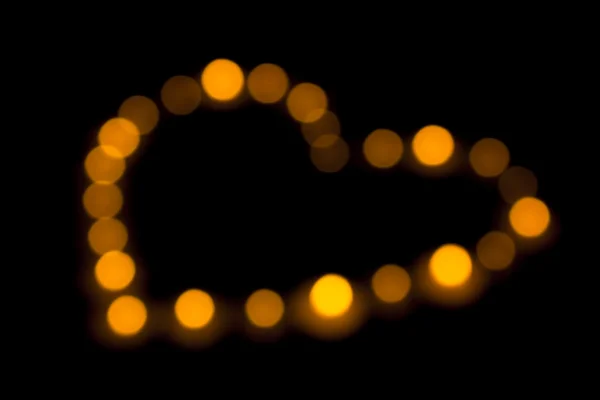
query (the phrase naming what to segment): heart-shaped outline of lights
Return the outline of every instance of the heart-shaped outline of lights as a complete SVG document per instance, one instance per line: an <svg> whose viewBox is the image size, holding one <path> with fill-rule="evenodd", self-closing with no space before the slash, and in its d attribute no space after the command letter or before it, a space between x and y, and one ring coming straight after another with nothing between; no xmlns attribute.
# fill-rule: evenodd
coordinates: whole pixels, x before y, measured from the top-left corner
<svg viewBox="0 0 600 400"><path fill-rule="evenodd" d="M247 332L280 332L283 325L298 325L323 338L336 337L352 332L371 310L391 310L396 313L395 305L406 306L416 286L429 299L448 305L461 305L483 290L484 272L505 270L514 260L517 251L516 238L526 245L545 237L550 228L551 214L545 203L536 197L537 179L528 169L509 166L510 156L507 146L495 138L484 138L472 146L467 159L475 173L486 179L497 179L500 192L510 207L504 218L504 228L486 233L477 244L473 255L459 244L445 244L425 256L412 273L395 264L384 265L373 274L368 285L351 282L338 273L329 273L307 283L285 302L279 294L270 289L259 289L249 296L244 307ZM207 291L195 288L185 291L168 307L157 306L149 314L146 304L136 292L136 263L124 250L128 241L127 228L116 218L123 204L122 193L116 184L125 172L126 160L137 148L142 137L152 131L158 123L160 111L154 101L144 96L133 96L123 102L116 117L108 120L98 131L98 145L85 157L84 168L91 183L83 194L84 209L94 220L88 232L88 241L93 252L99 257L93 269L92 280L104 299L100 330L120 342L147 336L150 331L178 331L183 339L202 340L232 324L218 323L218 316L224 317L226 306L216 302ZM245 91L257 102L272 105L284 103L291 117L300 124L301 132L310 146L310 157L316 168L325 173L339 172L350 159L349 147L340 135L340 122L328 106L327 94L313 83L298 83L292 87L285 71L275 64L261 64L246 75L235 62L218 58L207 65L198 79L186 76L173 76L162 87L160 97L165 110L172 115L187 115L196 110L205 96L211 104L232 103ZM414 134L411 147L414 164L427 171L438 171L456 161L456 144L449 130L430 124ZM402 139L393 130L375 129L363 142L363 156L370 165L379 169L389 169L398 165L405 151Z"/></svg>

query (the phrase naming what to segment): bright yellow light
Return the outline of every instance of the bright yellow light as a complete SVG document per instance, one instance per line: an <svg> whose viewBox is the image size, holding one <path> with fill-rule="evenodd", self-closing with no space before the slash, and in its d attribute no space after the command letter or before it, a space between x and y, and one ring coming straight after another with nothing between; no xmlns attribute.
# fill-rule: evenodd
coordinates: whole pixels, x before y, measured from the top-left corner
<svg viewBox="0 0 600 400"><path fill-rule="evenodd" d="M505 171L500 177L498 184L501 195L507 203L511 204L523 197L532 197L536 195L538 187L538 183L534 173L527 169L519 166L514 166Z"/></svg>
<svg viewBox="0 0 600 400"><path fill-rule="evenodd" d="M123 203L123 197L119 188L115 184L95 183L88 187L84 193L83 200L84 208L91 217L96 218L107 218L112 217L120 211Z"/></svg>
<svg viewBox="0 0 600 400"><path fill-rule="evenodd" d="M292 88L288 95L286 103L289 112L292 117L299 122L304 123L310 123L319 120L325 113L327 111L328 103L327 97L324 91L317 85L310 83L300 83Z"/></svg>
<svg viewBox="0 0 600 400"><path fill-rule="evenodd" d="M477 257L483 266L491 270L501 270L507 268L512 262L516 253L516 248L512 239L505 233L497 231L494 231L487 234L479 240L476 250L477 252Z"/></svg>
<svg viewBox="0 0 600 400"><path fill-rule="evenodd" d="M199 329L204 327L209 324L213 317L215 312L215 305L210 295L203 291L196 289L190 289L180 295L175 304L175 313L178 320L182 326L191 329Z"/></svg>
<svg viewBox="0 0 600 400"><path fill-rule="evenodd" d="M277 324L282 318L284 311L284 303L281 297L276 292L266 289L262 289L254 292L248 299L245 306L246 314L251 323L258 327L265 328L271 327Z"/></svg>
<svg viewBox="0 0 600 400"><path fill-rule="evenodd" d="M107 312L107 321L112 330L117 334L123 336L131 336L137 334L145 325L147 318L147 313L146 308L143 302L134 296L125 295L119 297L112 302Z"/></svg>
<svg viewBox="0 0 600 400"><path fill-rule="evenodd" d="M96 221L91 227L88 233L88 239L90 246L94 252L100 255L115 250L122 250L125 246L128 240L128 233L124 224L117 219L109 218L103 218Z"/></svg>
<svg viewBox="0 0 600 400"><path fill-rule="evenodd" d="M484 138L477 142L472 148L469 155L469 160L474 171L479 175L483 177L496 177L503 173L509 164L510 158L509 151L505 144L498 140L493 138Z"/></svg>
<svg viewBox="0 0 600 400"><path fill-rule="evenodd" d="M349 282L342 276L335 274L327 274L319 279L313 286L309 295L309 300L312 307L319 315L328 318L339 317L348 311L353 301L353 291Z"/></svg>
<svg viewBox="0 0 600 400"><path fill-rule="evenodd" d="M544 202L534 197L525 197L514 203L509 213L509 217L510 223L515 232L521 236L529 238L537 237L543 234L547 229L550 223L550 213L548 208Z"/></svg>
<svg viewBox="0 0 600 400"><path fill-rule="evenodd" d="M147 134L153 130L157 126L159 118L159 111L154 101L146 97L137 95L128 98L123 102L118 111L118 116L133 122L138 129L139 134Z"/></svg>
<svg viewBox="0 0 600 400"><path fill-rule="evenodd" d="M411 278L406 270L396 265L389 264L379 268L373 276L371 284L374 292L379 299L387 303L396 303L402 301L409 293L411 286Z"/></svg>
<svg viewBox="0 0 600 400"><path fill-rule="evenodd" d="M327 111L318 120L308 123L301 124L301 131L305 140L308 144L313 145L318 138L324 135L334 135L339 136L341 131L340 127L340 123L336 115L332 111Z"/></svg>
<svg viewBox="0 0 600 400"><path fill-rule="evenodd" d="M429 270L434 281L443 286L448 287L457 287L463 285L470 277L472 273L472 261L470 255L463 247L453 244L447 244L437 249L432 256L429 262Z"/></svg>
<svg viewBox="0 0 600 400"><path fill-rule="evenodd" d="M229 101L235 99L242 91L244 84L244 74L240 67L233 61L226 59L217 59L207 65L201 75L201 83L204 90L209 97L218 101Z"/></svg>
<svg viewBox="0 0 600 400"><path fill-rule="evenodd" d="M100 286L107 290L116 291L126 288L132 281L135 275L135 265L133 259L128 255L119 251L111 251L104 254L97 262L95 268L95 277Z"/></svg>
<svg viewBox="0 0 600 400"><path fill-rule="evenodd" d="M161 90L161 100L166 109L174 115L187 115L191 113L199 106L201 99L201 89L199 83L193 78L186 76L174 76L165 82Z"/></svg>
<svg viewBox="0 0 600 400"><path fill-rule="evenodd" d="M138 147L140 140L140 134L138 129L134 123L124 118L113 118L109 120L102 126L98 135L99 142L103 150L112 157L119 158L125 158L132 154Z"/></svg>
<svg viewBox="0 0 600 400"><path fill-rule="evenodd" d="M310 151L310 157L313 164L320 172L333 173L340 171L348 163L350 156L350 151L346 142L340 137L336 135L327 134L319 137L312 145Z"/></svg>
<svg viewBox="0 0 600 400"><path fill-rule="evenodd" d="M421 129L415 136L412 142L412 149L418 161L425 166L439 166L447 162L454 152L454 140L449 131L442 127L434 125L430 125Z"/></svg>
<svg viewBox="0 0 600 400"><path fill-rule="evenodd" d="M363 152L366 159L372 166L383 169L392 167L400 161L404 149L402 139L394 132L387 129L377 129L370 134L365 140L363 144Z"/></svg>
<svg viewBox="0 0 600 400"><path fill-rule="evenodd" d="M258 102L266 104L271 104L280 101L285 95L289 86L289 81L287 75L283 69L277 65L265 63L258 66L251 71L248 77L247 84L250 95Z"/></svg>
<svg viewBox="0 0 600 400"><path fill-rule="evenodd" d="M118 150L114 149L110 150L108 154L99 146L91 150L87 156L84 163L85 170L88 176L92 181L102 183L113 183L119 180L125 172L125 161L120 157L114 157L110 155L115 153Z"/></svg>

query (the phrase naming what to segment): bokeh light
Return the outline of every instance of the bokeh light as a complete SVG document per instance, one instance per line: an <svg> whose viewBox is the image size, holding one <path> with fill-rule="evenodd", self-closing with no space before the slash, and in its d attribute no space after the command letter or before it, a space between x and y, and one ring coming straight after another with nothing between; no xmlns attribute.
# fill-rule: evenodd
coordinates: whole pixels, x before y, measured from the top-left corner
<svg viewBox="0 0 600 400"><path fill-rule="evenodd" d="M429 271L434 281L440 285L446 287L457 287L465 284L470 277L473 269L471 257L467 251L461 246L454 244L448 244L440 247L434 252L429 262Z"/></svg>
<svg viewBox="0 0 600 400"><path fill-rule="evenodd" d="M265 63L254 68L250 73L247 80L248 90L251 96L257 101L264 104L271 104L280 101L285 95L289 86L289 81L286 73L281 67L269 63Z"/></svg>
<svg viewBox="0 0 600 400"><path fill-rule="evenodd" d="M91 150L85 159L84 166L86 172L88 176L93 182L104 183L113 183L119 180L125 172L125 161L120 157L111 156L118 150L113 149L108 152L104 151L102 147L98 146Z"/></svg>
<svg viewBox="0 0 600 400"><path fill-rule="evenodd" d="M118 116L134 123L138 130L139 134L148 134L157 126L159 119L159 111L154 101L144 96L137 95L128 98L123 102L118 111Z"/></svg>
<svg viewBox="0 0 600 400"><path fill-rule="evenodd" d="M240 67L233 61L226 59L217 59L208 64L203 71L201 75L201 83L204 90L209 97L218 101L229 101L235 99L242 91L244 84L244 74Z"/></svg>
<svg viewBox="0 0 600 400"><path fill-rule="evenodd" d="M343 169L348 162L350 157L350 149L346 142L339 136L330 134L326 134L319 137L312 145L310 151L310 158L313 164L319 171L327 173L333 173L338 172Z"/></svg>
<svg viewBox="0 0 600 400"><path fill-rule="evenodd" d="M177 319L180 323L183 326L190 329L199 329L204 327L209 324L213 317L215 312L215 308L214 301L208 293L198 289L190 289L180 295L175 304L175 314Z"/></svg>
<svg viewBox="0 0 600 400"><path fill-rule="evenodd" d="M115 250L122 250L125 246L128 240L128 233L124 224L119 220L112 218L103 218L94 222L88 233L88 241L92 250L99 255Z"/></svg>
<svg viewBox="0 0 600 400"><path fill-rule="evenodd" d="M133 281L135 274L135 264L132 258L128 255L120 251L110 251L101 256L97 262L95 268L95 274L96 280L100 286L107 290L116 291L124 289Z"/></svg>
<svg viewBox="0 0 600 400"><path fill-rule="evenodd" d="M498 182L500 194L507 203L511 204L523 197L532 197L537 194L538 186L537 179L533 172L523 167L517 166L508 168L500 177Z"/></svg>
<svg viewBox="0 0 600 400"><path fill-rule="evenodd" d="M88 187L84 193L83 200L84 208L91 217L96 218L107 218L115 216L121 209L123 202L123 196L120 189L115 184L101 183L94 183Z"/></svg>
<svg viewBox="0 0 600 400"><path fill-rule="evenodd" d="M326 134L339 136L341 132L340 122L336 115L331 111L326 111L318 120L308 123L301 124L301 131L304 138L308 144L313 145L318 138Z"/></svg>
<svg viewBox="0 0 600 400"><path fill-rule="evenodd" d="M309 301L314 311L319 315L326 318L331 318L338 317L346 313L352 304L353 298L353 291L349 282L343 277L337 274L327 274L319 279L313 286L309 295Z"/></svg>
<svg viewBox="0 0 600 400"><path fill-rule="evenodd" d="M98 135L99 142L103 150L112 157L123 158L130 156L137 148L140 142L139 131L135 124L128 120L123 118L112 118L105 123L101 128Z"/></svg>
<svg viewBox="0 0 600 400"><path fill-rule="evenodd" d="M539 199L532 197L526 197L519 200L512 205L509 214L509 219L511 226L518 235L528 238L537 237L541 235L547 230L550 223L550 211L544 202Z"/></svg>
<svg viewBox="0 0 600 400"><path fill-rule="evenodd" d="M363 144L363 152L366 159L372 166L383 169L392 167L400 161L404 149L402 139L394 132L388 129L377 129L370 134L365 140Z"/></svg>
<svg viewBox="0 0 600 400"><path fill-rule="evenodd" d="M409 292L411 287L411 278L407 271L401 267L391 264L380 267L373 276L371 283L372 288L376 296L382 301L386 303L396 303L405 299Z"/></svg>
<svg viewBox="0 0 600 400"><path fill-rule="evenodd" d="M186 76L174 76L165 82L161 90L161 100L166 109L174 115L187 115L196 110L200 103L201 99L201 89L199 83L193 78Z"/></svg>
<svg viewBox="0 0 600 400"><path fill-rule="evenodd" d="M419 130L413 139L412 144L412 149L418 161L423 165L431 167L440 166L446 163L451 157L454 151L455 146L453 137L448 130L440 126L434 125L430 125Z"/></svg>
<svg viewBox="0 0 600 400"><path fill-rule="evenodd" d="M131 336L136 334L143 328L146 323L147 317L147 311L143 302L139 299L133 296L127 295L119 297L112 302L107 311L107 321L111 329L117 334L123 336Z"/></svg>
<svg viewBox="0 0 600 400"><path fill-rule="evenodd" d="M292 88L287 97L286 104L289 112L292 117L299 122L304 123L311 123L317 121L324 115L327 110L328 104L328 100L325 92L317 85L310 83L300 83Z"/></svg>
<svg viewBox="0 0 600 400"><path fill-rule="evenodd" d="M284 303L281 297L274 291L267 289L261 289L254 292L248 299L245 306L246 315L251 323L256 326L262 328L269 328L275 326L282 318L284 311Z"/></svg>
<svg viewBox="0 0 600 400"><path fill-rule="evenodd" d="M483 266L491 270L502 270L507 268L513 261L516 254L516 247L512 239L505 233L498 231L491 231L481 238L477 244L476 249L478 259Z"/></svg>
<svg viewBox="0 0 600 400"><path fill-rule="evenodd" d="M484 138L477 142L472 148L469 154L469 161L474 171L479 175L483 177L496 177L502 174L506 169L509 163L510 159L509 151L505 144L499 140L492 138Z"/></svg>

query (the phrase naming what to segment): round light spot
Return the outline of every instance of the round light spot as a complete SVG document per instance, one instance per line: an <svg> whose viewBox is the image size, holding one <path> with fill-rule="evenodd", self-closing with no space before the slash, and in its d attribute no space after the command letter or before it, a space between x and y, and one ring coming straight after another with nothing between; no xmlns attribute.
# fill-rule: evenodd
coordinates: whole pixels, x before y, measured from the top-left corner
<svg viewBox="0 0 600 400"><path fill-rule="evenodd" d="M215 312L215 305L210 295L203 291L196 289L190 289L180 295L175 304L175 313L178 320L182 326L191 329L199 329L204 327L209 324L213 317Z"/></svg>
<svg viewBox="0 0 600 400"><path fill-rule="evenodd" d="M432 167L442 165L448 161L454 152L454 140L449 131L442 127L435 125L430 125L421 129L415 136L412 142L412 149L418 161L423 165Z"/></svg>
<svg viewBox="0 0 600 400"><path fill-rule="evenodd" d="M483 177L496 177L503 173L509 164L510 158L509 151L505 144L498 140L493 138L484 138L477 142L472 148L469 155L469 161L474 171L479 175Z"/></svg>
<svg viewBox="0 0 600 400"><path fill-rule="evenodd" d="M112 118L105 123L101 128L98 136L99 142L103 150L109 155L116 158L124 158L130 156L138 147L140 140L139 130L133 122L123 118Z"/></svg>
<svg viewBox="0 0 600 400"><path fill-rule="evenodd" d="M111 291L116 291L124 289L131 283L135 275L135 265L133 259L128 255L119 251L111 251L104 254L97 262L95 268L95 277L100 286Z"/></svg>
<svg viewBox="0 0 600 400"><path fill-rule="evenodd" d="M91 227L88 233L88 239L90 246L94 252L100 255L115 250L122 250L125 246L128 240L128 233L124 224L117 219L109 218L103 218L96 221Z"/></svg>
<svg viewBox="0 0 600 400"><path fill-rule="evenodd" d="M404 269L396 265L389 264L379 268L373 276L371 284L373 290L376 296L385 303L397 303L403 300L409 293L411 286L411 280L408 272Z"/></svg>
<svg viewBox="0 0 600 400"><path fill-rule="evenodd" d="M365 140L363 144L363 152L366 159L372 166L383 169L390 168L397 164L401 159L404 149L402 139L394 132L387 129L377 129L370 134Z"/></svg>
<svg viewBox="0 0 600 400"><path fill-rule="evenodd" d="M516 248L512 239L505 233L497 231L494 231L487 234L479 240L476 250L477 252L477 257L483 266L491 270L502 270L506 268L512 263L516 253Z"/></svg>
<svg viewBox="0 0 600 400"><path fill-rule="evenodd" d="M209 97L218 101L229 101L235 99L242 91L244 83L244 74L240 67L233 61L226 59L217 59L208 64L203 71L201 77L201 83L204 90Z"/></svg>
<svg viewBox="0 0 600 400"><path fill-rule="evenodd" d="M432 256L429 262L429 270L434 281L443 286L448 287L457 287L463 285L470 277L472 273L472 261L468 252L461 246L453 244L447 244L437 249Z"/></svg>
<svg viewBox="0 0 600 400"><path fill-rule="evenodd" d="M145 325L147 318L147 313L146 308L143 302L134 296L126 295L119 297L112 302L107 312L107 320L110 327L116 334L123 336L131 336L137 334Z"/></svg>
<svg viewBox="0 0 600 400"><path fill-rule="evenodd" d="M353 291L349 282L342 276L335 274L327 274L319 279L313 286L309 295L309 300L312 307L319 315L328 318L338 317L346 313L349 309L353 300Z"/></svg>
<svg viewBox="0 0 600 400"><path fill-rule="evenodd" d="M305 140L308 144L313 145L318 138L324 135L334 135L339 136L341 131L339 119L337 117L332 111L326 111L318 120L308 123L301 124L301 131Z"/></svg>
<svg viewBox="0 0 600 400"><path fill-rule="evenodd" d="M327 111L328 103L327 97L324 91L317 85L310 83L300 83L292 88L288 95L286 103L289 112L292 117L299 122L304 123L310 123L319 120L325 113Z"/></svg>
<svg viewBox="0 0 600 400"><path fill-rule="evenodd" d="M123 102L118 111L118 116L132 122L137 127L139 134L148 134L157 126L159 119L159 111L154 101L146 97L137 95L128 98Z"/></svg>
<svg viewBox="0 0 600 400"><path fill-rule="evenodd" d="M339 136L326 134L319 137L311 147L310 152L310 157L313 164L319 171L327 173L333 173L338 172L343 169L348 162L350 157L350 151L346 142Z"/></svg>
<svg viewBox="0 0 600 400"><path fill-rule="evenodd" d="M115 216L121 209L123 202L123 197L120 189L115 184L101 183L94 183L88 187L84 193L83 200L84 208L91 217L96 218L107 218Z"/></svg>
<svg viewBox="0 0 600 400"><path fill-rule="evenodd" d="M248 299L245 306L246 315L252 324L258 327L267 328L275 326L282 318L284 311L284 303L281 297L276 292L266 289L262 289L254 292Z"/></svg>
<svg viewBox="0 0 600 400"><path fill-rule="evenodd" d="M199 83L193 78L186 76L174 76L165 82L161 90L161 100L166 109L174 115L187 115L196 110L200 103L201 99L201 89Z"/></svg>
<svg viewBox="0 0 600 400"><path fill-rule="evenodd" d="M125 161L120 157L114 157L110 155L115 153L116 149L110 150L108 154L99 146L91 150L85 159L84 166L86 172L88 176L92 181L100 183L113 183L119 180L125 172Z"/></svg>
<svg viewBox="0 0 600 400"><path fill-rule="evenodd" d="M550 213L548 208L544 202L534 197L525 197L514 203L509 213L509 217L510 223L515 232L521 236L529 238L537 237L543 234L547 229L550 223Z"/></svg>
<svg viewBox="0 0 600 400"><path fill-rule="evenodd" d="M266 63L258 66L251 71L249 75L247 84L250 95L258 102L266 104L271 104L280 101L285 95L289 86L289 82L286 72L280 67L273 64Z"/></svg>
<svg viewBox="0 0 600 400"><path fill-rule="evenodd" d="M537 194L538 186L537 179L533 172L525 168L517 166L514 166L505 171L500 177L498 182L500 194L507 203L511 204L523 197L532 197Z"/></svg>

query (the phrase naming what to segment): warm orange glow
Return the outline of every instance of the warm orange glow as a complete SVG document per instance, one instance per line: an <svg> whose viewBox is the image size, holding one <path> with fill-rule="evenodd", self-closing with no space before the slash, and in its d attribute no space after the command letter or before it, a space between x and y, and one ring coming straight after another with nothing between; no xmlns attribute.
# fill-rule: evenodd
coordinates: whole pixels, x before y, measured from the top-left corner
<svg viewBox="0 0 600 400"><path fill-rule="evenodd" d="M412 149L418 161L425 166L440 166L447 162L453 154L455 145L454 140L449 131L442 127L435 125L430 125L421 129L415 136L412 142Z"/></svg>
<svg viewBox="0 0 600 400"><path fill-rule="evenodd" d="M392 167L398 163L402 156L404 147L401 138L393 131L386 129L377 129L370 134L365 140L363 146L363 152L366 159L372 166L383 169Z"/></svg>
<svg viewBox="0 0 600 400"><path fill-rule="evenodd" d="M102 183L113 183L119 180L125 172L125 161L120 157L114 157L110 155L115 153L117 149L111 149L108 154L99 146L91 150L85 159L84 166L86 172L88 176L92 181Z"/></svg>
<svg viewBox="0 0 600 400"><path fill-rule="evenodd" d="M157 126L159 119L159 110L153 100L143 96L132 96L125 100L120 107L118 112L118 116L126 119L134 123L138 130L139 134L148 134Z"/></svg>
<svg viewBox="0 0 600 400"><path fill-rule="evenodd" d="M265 63L258 66L251 71L248 77L247 84L250 95L257 101L261 103L268 104L274 103L280 101L285 95L289 86L289 81L287 75L283 69L277 65Z"/></svg>
<svg viewBox="0 0 600 400"><path fill-rule="evenodd" d="M190 289L180 295L175 304L175 313L178 320L182 326L191 329L199 329L204 327L209 324L213 317L215 312L215 305L210 295L203 291L196 289Z"/></svg>
<svg viewBox="0 0 600 400"><path fill-rule="evenodd" d="M91 217L96 218L105 218L112 217L120 211L123 203L123 197L119 188L115 184L95 183L88 187L84 193L83 200L84 208Z"/></svg>
<svg viewBox="0 0 600 400"><path fill-rule="evenodd" d="M147 318L147 313L146 308L142 301L133 296L125 295L114 300L109 307L107 314L107 320L110 327L116 334L123 336L131 336L137 334L145 325Z"/></svg>
<svg viewBox="0 0 600 400"><path fill-rule="evenodd" d="M284 304L282 299L276 292L266 289L262 289L254 292L248 299L245 306L246 314L252 324L258 327L265 328L272 327L280 321L284 312Z"/></svg>
<svg viewBox="0 0 600 400"><path fill-rule="evenodd" d="M90 246L94 252L100 255L113 250L122 250L125 246L128 240L128 233L124 224L117 219L109 218L103 218L96 221L91 227L88 233L88 239Z"/></svg>
<svg viewBox="0 0 600 400"><path fill-rule="evenodd" d="M161 100L166 109L174 115L187 115L191 113L199 106L201 99L201 89L199 83L193 78L186 76L174 76L165 82L161 90Z"/></svg>
<svg viewBox="0 0 600 400"><path fill-rule="evenodd" d="M320 172L333 173L340 171L348 163L350 156L350 151L348 146L342 138L336 135L325 134L319 137L313 144L310 150L310 157L313 164Z"/></svg>
<svg viewBox="0 0 600 400"><path fill-rule="evenodd" d="M346 313L352 304L353 298L353 291L349 282L342 276L335 274L327 274L319 279L313 286L309 295L309 300L312 307L316 313L323 317L329 318L338 317Z"/></svg>
<svg viewBox="0 0 600 400"><path fill-rule="evenodd" d="M371 284L374 292L379 299L386 303L396 303L402 301L409 293L411 286L411 278L406 270L396 265L389 264L379 268L373 276Z"/></svg>
<svg viewBox="0 0 600 400"><path fill-rule="evenodd" d="M499 188L502 198L508 203L513 203L521 198L535 196L537 192L538 186L537 178L535 176L531 171L525 168L517 166L514 166L505 171L500 177L499 182Z"/></svg>
<svg viewBox="0 0 600 400"><path fill-rule="evenodd" d="M547 229L550 223L550 213L548 208L544 202L534 197L525 197L514 203L509 213L509 217L510 223L515 232L521 236L529 238L537 237L543 234Z"/></svg>
<svg viewBox="0 0 600 400"><path fill-rule="evenodd" d="M483 177L496 177L503 173L509 164L510 158L509 151L505 144L498 140L493 138L484 138L479 141L473 146L469 155L469 160L474 171L479 175Z"/></svg>
<svg viewBox="0 0 600 400"><path fill-rule="evenodd" d="M116 291L124 289L131 283L135 275L135 265L133 259L128 255L119 251L111 251L104 254L97 262L95 268L95 277L100 286L111 291Z"/></svg>
<svg viewBox="0 0 600 400"><path fill-rule="evenodd" d="M491 270L501 270L507 268L512 262L516 253L516 248L512 239L505 233L497 231L490 232L480 239L477 245L477 257L483 266Z"/></svg>
<svg viewBox="0 0 600 400"><path fill-rule="evenodd" d="M121 158L129 157L138 147L140 140L140 134L138 129L134 123L124 118L113 118L109 120L102 126L98 135L99 142L103 150L112 157Z"/></svg>
<svg viewBox="0 0 600 400"><path fill-rule="evenodd" d="M340 127L340 123L336 115L332 111L327 111L318 120L308 123L303 123L301 126L301 131L306 142L313 146L318 138L326 134L339 136L341 131Z"/></svg>
<svg viewBox="0 0 600 400"><path fill-rule="evenodd" d="M286 103L289 112L292 117L299 122L304 123L310 123L319 120L325 113L327 111L328 103L327 97L324 91L317 85L310 83L300 83L292 88L288 95Z"/></svg>
<svg viewBox="0 0 600 400"><path fill-rule="evenodd" d="M242 91L244 84L244 74L240 67L233 61L225 59L217 59L208 64L203 71L201 77L201 83L204 90L209 97L218 101L229 101L235 99Z"/></svg>
<svg viewBox="0 0 600 400"><path fill-rule="evenodd" d="M447 244L437 249L432 256L429 262L429 271L435 282L445 287L457 287L465 284L472 274L472 261L468 252L461 246L453 244Z"/></svg>

